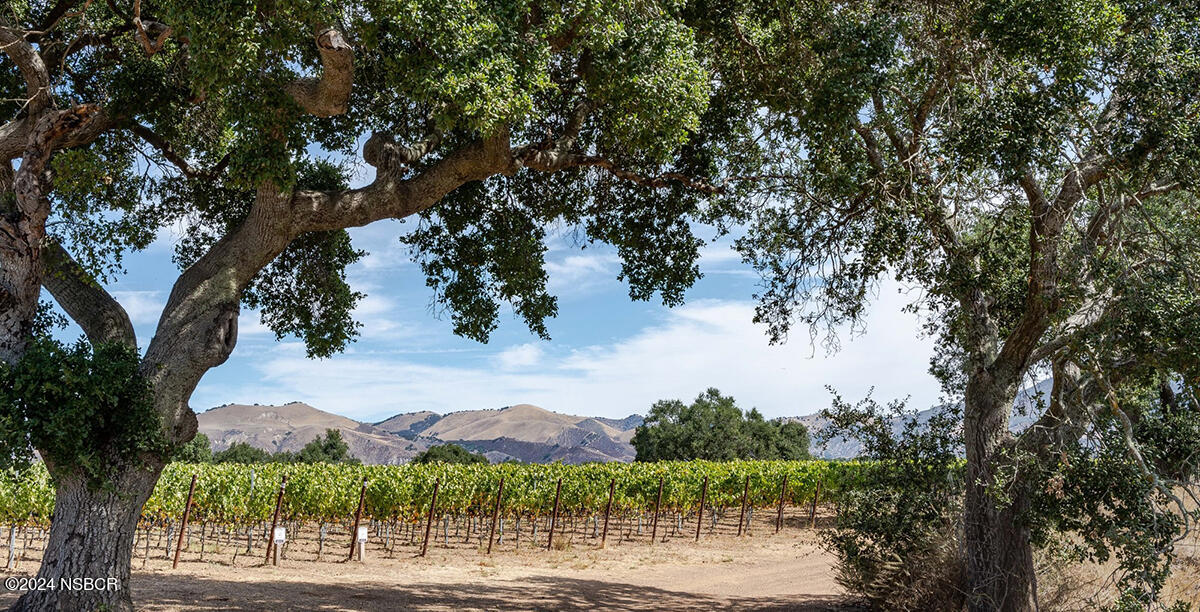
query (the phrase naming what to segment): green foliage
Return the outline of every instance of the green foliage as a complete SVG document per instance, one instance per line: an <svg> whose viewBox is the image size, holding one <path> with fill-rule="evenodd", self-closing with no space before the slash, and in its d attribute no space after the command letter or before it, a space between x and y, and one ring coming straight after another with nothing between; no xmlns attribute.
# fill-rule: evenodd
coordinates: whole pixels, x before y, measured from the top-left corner
<svg viewBox="0 0 1200 612"><path fill-rule="evenodd" d="M786 503L796 505L810 503L819 484L822 500L836 500L860 485L869 464L858 462L795 461L745 461L721 462L680 462L582 464L461 464L439 463L396 465L261 463L168 464L142 513L148 520L180 519L193 473L198 477L192 513L193 519L241 524L271 519L281 477L289 475L284 498L284 516L300 520L341 521L354 515L363 478L367 478L366 516L376 519L414 521L427 514L434 482L440 482L437 513L486 515L492 510L500 477L505 478L505 494L501 510L505 516L543 515L552 509L557 480L563 479L561 507L601 513L606 505L609 482L615 480L614 511L652 511L660 479L664 481L662 511L694 512L706 477L709 481L707 505L717 508L740 506L746 476L750 476L749 503L756 508L773 508L778 504L783 480L787 477ZM21 472L0 476L0 518L12 522L46 525L51 517L55 493L42 463Z"/></svg>
<svg viewBox="0 0 1200 612"><path fill-rule="evenodd" d="M500 478L506 479L502 512L508 516L544 515L552 509L557 481L563 479L561 506L591 513L604 511L610 481L615 479L614 511L647 511L653 509L660 477L664 481L663 511L695 511L705 477L709 480L707 505L718 508L739 506L746 477L750 476L749 503L758 508L777 506L784 476L787 480L786 502L797 505L810 502L819 482L822 499L837 500L845 492L858 487L867 464L856 462L797 461L750 461L718 462L690 462L563 464L460 464L440 462L401 465L299 464L290 463L193 465L176 463L167 466L143 513L148 518L179 518L192 474L199 474L193 516L199 519L232 522L269 520L282 475L289 475L284 504L285 516L303 520L340 521L354 514L363 477L367 478L366 515L378 519L417 520L427 513L434 483L440 481L437 513L490 514ZM46 521L47 514L29 518ZM6 499L0 485L0 500Z"/></svg>
<svg viewBox="0 0 1200 612"><path fill-rule="evenodd" d="M177 447L173 453L171 459L175 461L187 463L209 463L213 461L214 457L208 436L202 433L197 433L193 439L186 443Z"/></svg>
<svg viewBox="0 0 1200 612"><path fill-rule="evenodd" d="M133 349L117 343L92 346L82 340L70 346L45 338L36 338L20 361L12 366L0 364L0 444L5 449L0 455L5 466L27 466L35 447L53 465L56 474L82 473L93 487L106 484L106 475L114 464L129 463L138 464L147 456L166 456L170 451L146 382L138 372L139 358Z"/></svg>
<svg viewBox="0 0 1200 612"><path fill-rule="evenodd" d="M706 116L713 80L693 29L683 22L684 3L675 0L570 2L403 0L299 1L265 6L244 0L221 0L213 4L176 0L145 0L140 7L154 38L162 24L171 28L161 50L148 55L130 31L128 7L94 2L45 33L38 30L51 9L40 4L11 13L12 25L38 31L38 45L47 60L58 104L100 100L121 125L89 146L56 156L51 231L100 281L119 271L124 252L144 248L162 227L183 228L177 261L185 267L246 218L256 189L268 181L280 189L345 189L345 181L314 180L317 150L355 157L364 133L389 132L400 143L417 142L436 132L439 143L424 160L395 170L398 180L411 179L476 140L504 134L515 149L544 150L582 103L591 109L571 152L608 160L614 168L648 177L681 174L715 182L730 115L719 125ZM605 241L617 247L632 297L676 304L699 275L696 265L701 241L690 224L702 215L703 194L673 184L655 188L632 184L597 167L549 173L526 170L463 187L425 210L421 228L404 236L425 273L437 304L449 312L455 333L486 341L505 303L537 334L548 338L545 320L557 314L557 302L546 290L545 227L563 227L588 243ZM325 357L342 349L358 332L350 314L361 295L346 284L344 268L361 257L341 230L299 237L256 278L244 297L276 334L300 336L312 357ZM325 119L301 113L286 89L298 79L318 76L323 66L312 36L318 23L338 29L354 50L354 83L346 113ZM18 100L25 86L16 70L0 70L0 100ZM170 155L144 141L146 129L170 145ZM193 171L180 172L173 163L184 159Z"/></svg>
<svg viewBox="0 0 1200 612"><path fill-rule="evenodd" d="M925 287L924 305L937 314L956 310L960 296L982 290L995 304L990 313L1004 334L1020 314L1028 279L1029 203L1017 180L1028 173L1048 194L1072 166L1063 150L1103 152L1113 160L1103 185L1074 210L1069 225L1084 229L1101 204L1120 193L1134 193L1149 183L1180 183L1190 196L1167 207L1139 202L1148 215L1126 215L1133 226L1195 227L1194 184L1200 164L1200 141L1194 119L1200 106L1200 58L1193 52L1200 37L1195 3L1088 0L1050 3L1021 0L984 0L949 4L922 2L776 3L756 0L717 3L693 2L684 17L710 51L724 93L713 104L762 108L750 120L762 137L731 144L725 153L739 173L763 176L752 189L771 205L725 210L751 227L738 246L765 278L757 316L779 340L798 322L816 334L861 321L879 278L889 276ZM1172 252L1161 264L1195 259L1195 243L1139 229L1121 235L1149 250ZM1068 276L1094 264L1087 236L1069 230L1059 251ZM1126 271L1138 259L1125 253L1107 252L1103 256ZM1082 296L1064 282L1062 311L1069 311ZM947 229L957 234L958 244L950 245Z"/></svg>
<svg viewBox="0 0 1200 612"><path fill-rule="evenodd" d="M1196 265L1200 257L1200 129L1200 18L1196 2L981 0L954 3L876 1L780 3L763 0L692 3L685 17L712 56L722 95L713 101L732 109L752 105L755 138L731 145L738 172L762 177L750 190L762 205L720 209L749 228L737 247L764 279L755 318L780 342L798 324L835 347L841 330L857 330L884 278L917 289L909 309L926 316L926 331L940 340L933 367L951 403L964 399L966 426L1007 422L1009 402L1026 380L1053 377L1058 384L1044 420L1018 436L985 425L971 434L971 473L985 475L988 495L971 496L971 555L1026 547L1019 539L984 543L985 531L1017 527L989 505L1012 511L1045 538L1057 533L1082 547L1076 560L1112 555L1121 567L1121 586L1140 606L1153 604L1183 518L1193 512L1171 499L1176 488L1194 491L1194 479L1181 478L1173 445L1190 454L1190 432L1148 406L1144 393L1165 381L1193 394L1200 371ZM838 544L863 589L900 553L912 559L941 556L945 516L923 533L916 525L931 521L899 497L905 474L878 483L885 492L843 512L855 531ZM972 593L992 597L1003 577L976 563L982 574L970 577ZM912 488L918 503L947 507L947 489ZM879 446L919 457L938 449L902 439ZM1020 557L1012 552L990 560L1002 565ZM1056 491L1061 503L1043 499L1042 490ZM1033 587L1013 578L1014 592ZM883 536L911 538L919 548Z"/></svg>
<svg viewBox="0 0 1200 612"><path fill-rule="evenodd" d="M1166 393L1160 395L1158 389L1144 389L1133 397L1122 398L1122 409L1132 420L1127 430L1120 416L1111 410L1100 412L1086 434L1063 448L1058 461L1028 467L1038 471L1040 486L1031 492L1031 505L1026 518L1039 545L1058 538L1066 556L1074 562L1116 563L1116 585L1123 598L1143 608L1163 604L1160 593L1179 553L1175 549L1176 540L1186 532L1187 526L1200 519L1200 513L1187 498L1187 490L1173 486L1173 482L1193 482L1200 465L1200 409L1191 393L1176 396L1165 383ZM1131 445L1137 448L1140 456L1132 456Z"/></svg>
<svg viewBox="0 0 1200 612"><path fill-rule="evenodd" d="M351 289L346 280L346 268L360 260L366 253L353 247L345 229L303 234L291 242L277 258L261 270L243 294L243 304L259 311L263 323L280 339L290 335L303 339L309 357L328 357L342 350L357 337L359 325L352 317L352 312L364 295ZM254 190L236 188L226 181L197 181L166 177L153 188L154 201L141 214L160 222L176 218L189 222L189 231L176 245L175 261L182 267L190 266L209 248L246 217L253 201ZM346 187L347 168L326 161L301 159L296 162L297 183L304 188L331 190Z"/></svg>
<svg viewBox="0 0 1200 612"><path fill-rule="evenodd" d="M484 455L471 452L457 444L443 444L433 446L415 456L410 462L417 464L436 463L469 464L490 464L489 460Z"/></svg>
<svg viewBox="0 0 1200 612"><path fill-rule="evenodd" d="M295 463L313 464L320 463L342 464L340 463L357 464L359 460L353 457L340 431L336 429L327 429L323 435L316 437L295 453L284 451L273 453L257 448L245 442L234 442L226 449L212 454L212 463L249 464L280 463L284 464ZM190 461L181 457L178 461Z"/></svg>
<svg viewBox="0 0 1200 612"><path fill-rule="evenodd" d="M54 179L55 214L54 233L64 242L73 245L72 255L83 267L102 282L122 272L121 263L125 252L146 248L155 238L155 222L141 206L141 195L149 181L137 168L137 150L129 140L105 135L93 148L64 151L54 157L51 162Z"/></svg>
<svg viewBox="0 0 1200 612"><path fill-rule="evenodd" d="M500 307L493 296L510 301L531 330L544 338L550 338L543 320L557 315L557 300L548 294L546 288L548 277L544 269L545 230L533 214L520 206L492 196L487 189L489 181L464 185L439 207L436 216L426 215L419 228L401 239L420 264L428 285L451 314L454 333L483 342L487 340L496 327Z"/></svg>
<svg viewBox="0 0 1200 612"><path fill-rule="evenodd" d="M265 463L271 461L271 454L264 450L252 446L245 442L233 442L227 449L214 453L213 458L213 463L223 463L252 464Z"/></svg>
<svg viewBox="0 0 1200 612"><path fill-rule="evenodd" d="M0 474L0 519L11 525L31 523L47 523L52 515L55 498L55 490L49 474L42 463L36 463L23 469L9 469Z"/></svg>
<svg viewBox="0 0 1200 612"><path fill-rule="evenodd" d="M664 400L654 404L643 425L638 427L631 441L637 452L637 461L661 461L702 459L713 461L725 461L737 459L775 459L796 460L809 458L809 439L807 429L800 423L767 422L755 408L745 413L737 407L733 397L722 396L718 390L710 388L688 406L677 400Z"/></svg>
<svg viewBox="0 0 1200 612"><path fill-rule="evenodd" d="M359 460L352 456L346 443L343 438L340 430L328 428L323 436L319 436L305 445L295 456L295 461L301 463L359 463Z"/></svg>
<svg viewBox="0 0 1200 612"><path fill-rule="evenodd" d="M831 422L820 434L826 440L845 436L863 443L863 458L871 460L870 468L863 471L860 485L841 496L835 528L826 535L826 544L837 556L836 579L844 588L880 609L910 610L957 609L963 606L965 561L961 553L961 518L964 488L959 436L960 414L946 409L925 420L918 420L915 411L906 410L902 401L882 406L869 397L852 406L835 394L831 408L821 414Z"/></svg>

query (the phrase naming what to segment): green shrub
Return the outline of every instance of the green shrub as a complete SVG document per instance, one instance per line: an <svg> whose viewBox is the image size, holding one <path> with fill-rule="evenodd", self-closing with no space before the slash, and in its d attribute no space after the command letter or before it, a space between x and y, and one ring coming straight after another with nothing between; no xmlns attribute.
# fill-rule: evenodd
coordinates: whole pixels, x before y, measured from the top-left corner
<svg viewBox="0 0 1200 612"><path fill-rule="evenodd" d="M863 475L865 483L841 496L835 528L826 533L825 544L837 557L835 579L846 591L863 599L871 608L904 611L960 609L965 601L965 569L961 530L962 502L962 461L958 458L957 415L948 409L921 423L897 401L883 408L870 398L851 406L835 396L832 408L823 413L832 423L821 434L827 440L841 435L858 439L864 446L864 457L876 461ZM896 432L896 422L904 423Z"/></svg>

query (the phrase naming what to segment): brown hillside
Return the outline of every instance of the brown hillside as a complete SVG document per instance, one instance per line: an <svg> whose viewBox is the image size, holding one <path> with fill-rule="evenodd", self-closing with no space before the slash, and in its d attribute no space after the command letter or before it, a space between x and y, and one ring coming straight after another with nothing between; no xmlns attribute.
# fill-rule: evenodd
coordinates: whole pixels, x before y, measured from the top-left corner
<svg viewBox="0 0 1200 612"><path fill-rule="evenodd" d="M212 409L198 415L199 432L208 436L215 450L223 450L235 442L243 442L270 452L286 451L295 452L314 439L324 434L327 429L339 429L353 455L366 463L403 463L428 446L426 442L407 440L393 435L384 430L338 415L325 412L299 402L295 402L281 406L260 405L256 406L234 404Z"/></svg>
<svg viewBox="0 0 1200 612"><path fill-rule="evenodd" d="M441 415L430 411L415 412L399 414L375 424L376 427L385 431L410 438L416 436L441 419Z"/></svg>
<svg viewBox="0 0 1200 612"><path fill-rule="evenodd" d="M612 438L618 437L623 432L593 419L556 413L529 404L520 404L498 410L463 411L447 415L422 432L423 436L435 437L444 440L491 440L502 438L545 444L559 443L564 433L579 428Z"/></svg>
<svg viewBox="0 0 1200 612"><path fill-rule="evenodd" d="M244 442L271 452L286 451L295 452L330 428L340 430L355 456L366 463L402 463L432 445L453 442L485 454L494 461L513 459L530 462L632 461L635 453L628 441L634 432L630 427L642 421L636 414L619 420L575 416L557 413L526 404L495 410L474 410L453 413L443 416L427 411L400 414L372 425L322 411L302 403L296 402L281 406L226 405L198 415L201 433L208 435L215 450L222 450L235 442Z"/></svg>

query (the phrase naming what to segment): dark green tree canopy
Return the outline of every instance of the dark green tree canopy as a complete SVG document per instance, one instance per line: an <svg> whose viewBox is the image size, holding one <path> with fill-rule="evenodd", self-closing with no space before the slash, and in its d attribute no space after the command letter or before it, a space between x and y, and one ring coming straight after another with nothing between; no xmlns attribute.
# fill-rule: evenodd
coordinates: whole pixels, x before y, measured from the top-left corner
<svg viewBox="0 0 1200 612"><path fill-rule="evenodd" d="M442 444L433 446L413 457L411 462L419 464L432 463L473 464L488 464L489 460L484 455L472 452L456 444Z"/></svg>
<svg viewBox="0 0 1200 612"><path fill-rule="evenodd" d="M343 438L341 431L337 429L327 429L323 436L319 436L305 445L294 457L294 461L301 463L359 463L360 461L351 454L348 445Z"/></svg>
<svg viewBox="0 0 1200 612"><path fill-rule="evenodd" d="M353 456L340 431L336 429L327 429L325 433L310 441L298 452L279 451L274 453L252 446L245 442L234 442L227 449L211 454L211 461L217 463L333 463L360 463L358 459ZM198 434L196 439L200 439L204 434ZM183 448L193 445L194 441ZM177 457L176 460L186 460Z"/></svg>
<svg viewBox="0 0 1200 612"><path fill-rule="evenodd" d="M271 454L264 450L252 446L245 442L234 442L227 449L213 453L213 462L218 463L240 463L244 464L263 463L271 462Z"/></svg>
<svg viewBox="0 0 1200 612"><path fill-rule="evenodd" d="M756 409L745 412L738 408L733 398L721 395L717 389L710 388L689 405L677 400L662 400L653 405L642 426L638 427L632 439L637 461L703 460L724 461L739 459L794 460L810 458L808 431L798 422L766 421Z"/></svg>
<svg viewBox="0 0 1200 612"><path fill-rule="evenodd" d="M486 142L504 141L504 158L470 173L475 182L440 191L437 206L377 202L340 221L311 219L289 232L287 246L249 280L241 298L277 333L302 337L315 357L337 352L358 333L350 314L361 295L345 285L344 268L363 255L352 247L341 227L420 213L419 228L404 237L458 334L486 341L505 301L539 335L548 336L544 320L557 312L543 269L545 228L559 223L577 227L586 241L605 241L618 247L632 296L645 299L657 293L671 305L695 279L698 240L686 221L708 193L715 169L689 137L700 133L710 82L696 43L673 2L577 4L301 1L263 8L250 1L210 5L169 1L142 2L137 16L117 4L93 3L65 16L59 3L10 3L5 28L38 30L36 50L57 61L45 62L52 82L48 103L101 99L92 146L55 156L50 231L92 278L103 281L120 270L122 252L147 246L158 226L186 227L176 260L189 267L249 217L260 188L316 190L335 208L355 199L392 199L406 182L423 190L429 176ZM366 189L348 190L342 169L309 155L315 149L356 158L362 135L370 135L361 154L380 174ZM3 83L9 100L21 99L26 85L10 62ZM21 105L6 101L10 115L21 118Z"/></svg>

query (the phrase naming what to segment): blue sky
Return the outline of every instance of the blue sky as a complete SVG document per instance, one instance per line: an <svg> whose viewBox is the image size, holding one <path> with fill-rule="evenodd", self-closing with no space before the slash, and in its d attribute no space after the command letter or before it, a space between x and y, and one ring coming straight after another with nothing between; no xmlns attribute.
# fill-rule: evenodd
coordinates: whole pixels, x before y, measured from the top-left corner
<svg viewBox="0 0 1200 612"><path fill-rule="evenodd" d="M615 417L646 412L653 402L665 398L691 399L710 385L734 396L743 408L756 407L768 417L809 414L829 405L828 384L848 398L861 398L871 386L880 400L911 396L911 406L926 407L937 400L937 384L926 371L932 343L919 337L919 319L900 310L910 299L898 285L888 283L880 290L863 335L843 338L841 351L830 355L801 332L784 346L769 346L763 327L751 324L756 277L723 240L706 246L700 266L705 275L688 293L686 305L670 310L654 302L631 302L625 285L615 279L620 266L613 252L593 245L581 251L567 236L555 237L548 257L551 288L560 298L560 316L549 323L552 341L538 340L507 310L491 342L485 345L453 336L449 320L435 316L422 275L396 237L413 225L390 221L351 231L356 245L370 254L348 271L352 286L368 295L355 313L363 324L361 336L345 353L323 360L306 359L302 344L292 338L279 341L259 323L257 313L243 309L237 348L227 363L207 373L190 402L197 412L229 402L272 404L297 400L363 421L378 421L397 413L429 409L438 413L530 403L563 413ZM143 347L148 343L177 271L170 258L176 236L165 230L153 246L126 259L127 274L108 287L131 315Z"/></svg>

